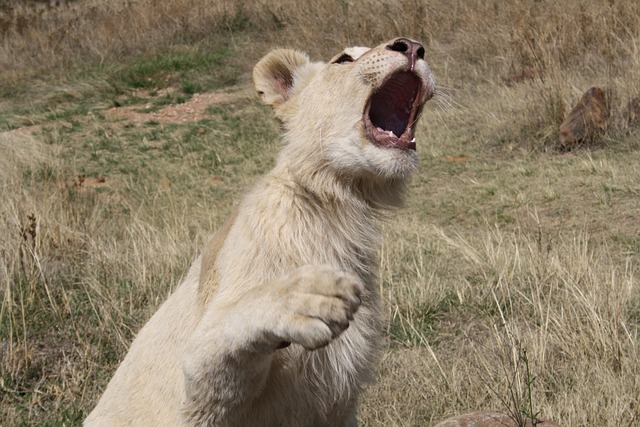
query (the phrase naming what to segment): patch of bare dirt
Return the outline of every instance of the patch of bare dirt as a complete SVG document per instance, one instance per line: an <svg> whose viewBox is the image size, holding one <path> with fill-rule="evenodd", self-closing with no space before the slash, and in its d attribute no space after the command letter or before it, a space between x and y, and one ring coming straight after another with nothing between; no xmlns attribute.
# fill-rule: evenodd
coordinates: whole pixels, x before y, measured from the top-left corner
<svg viewBox="0 0 640 427"><path fill-rule="evenodd" d="M77 188L79 192L86 191L92 189L107 187L111 185L114 180L101 175L95 176L87 176L80 174L73 178L69 179L65 181L65 187L73 187Z"/></svg>
<svg viewBox="0 0 640 427"><path fill-rule="evenodd" d="M191 99L183 103L168 105L159 110L152 110L153 106L152 101L143 106L139 105L111 108L103 112L107 117L126 120L137 126L149 122L180 124L201 120L208 117L207 108L213 105L220 105L244 99L249 99L254 96L254 92L247 88L240 88L231 92L221 91L193 95ZM0 131L0 138L13 140L17 138L31 137L33 133L41 129L43 125L31 125L5 131ZM150 102L154 98L168 95L175 92L175 88L168 88L157 92L154 97L148 91L137 91L134 96L149 98ZM94 116L91 112L87 116ZM145 113L145 109L150 110Z"/></svg>
<svg viewBox="0 0 640 427"><path fill-rule="evenodd" d="M200 94L194 94L192 98L186 102L179 104L173 104L156 111L144 112L145 108L151 110L152 104L150 103L142 107L140 105L114 108L104 111L107 116L124 119L136 125L148 122L167 123L178 124L192 122L204 119L208 116L207 108L212 105L223 104L252 97L254 92L245 89L232 92L216 92Z"/></svg>

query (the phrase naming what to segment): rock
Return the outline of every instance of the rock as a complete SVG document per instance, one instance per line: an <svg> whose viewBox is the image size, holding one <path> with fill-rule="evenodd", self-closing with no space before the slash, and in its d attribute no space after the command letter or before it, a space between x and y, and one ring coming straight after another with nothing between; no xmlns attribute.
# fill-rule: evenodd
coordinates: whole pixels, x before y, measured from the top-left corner
<svg viewBox="0 0 640 427"><path fill-rule="evenodd" d="M610 112L604 91L597 87L593 87L585 93L560 126L560 145L565 149L571 149L578 146L591 143L600 132L606 128L610 116Z"/></svg>
<svg viewBox="0 0 640 427"><path fill-rule="evenodd" d="M518 427L517 423L507 415L498 412L488 411L479 411L450 418L436 425L435 427ZM537 419L534 427L560 427L558 424L548 421ZM526 426L531 427L532 425L530 421L526 421Z"/></svg>

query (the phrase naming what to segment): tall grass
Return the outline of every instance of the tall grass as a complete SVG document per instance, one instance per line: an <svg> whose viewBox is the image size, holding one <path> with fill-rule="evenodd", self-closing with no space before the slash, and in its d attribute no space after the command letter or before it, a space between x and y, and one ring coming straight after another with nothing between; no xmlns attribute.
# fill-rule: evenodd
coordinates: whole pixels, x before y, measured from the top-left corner
<svg viewBox="0 0 640 427"><path fill-rule="evenodd" d="M104 3L92 0L75 0L57 8L35 7L18 2L6 2L1 10L0 30L4 41L0 49L4 73L27 68L46 69L78 60L96 62L119 60L124 56L161 51L171 44L192 43L209 40L236 43L243 41L243 35L264 37L251 39L251 44L260 46L263 41L298 46L317 54L326 54L347 43L374 44L400 34L417 38L436 48L446 44L448 54L472 67L474 71L451 69L469 78L471 73L517 71L524 67L540 68L550 72L572 66L597 68L603 72L617 74L627 61L637 60L640 5L631 1L602 2L598 1L560 3L545 1L521 0L507 4L499 1L366 1L354 2L339 0L318 3L281 0L274 2L243 2L200 0L180 0L169 2L156 2L148 0L121 0ZM256 53L252 45L242 45L254 61Z"/></svg>
<svg viewBox="0 0 640 427"><path fill-rule="evenodd" d="M570 232L552 239L543 228L539 233L522 229L514 233L491 227L477 235L465 236L419 225L414 231L420 238L415 248L400 248L395 233L387 241L384 262L386 268L390 348L384 360L382 381L371 391L363 414L371 425L428 425L438 413L453 415L480 408L494 408L523 420L526 413L554 419L564 425L629 425L637 410L639 382L638 306L640 299L634 263L627 259L618 259L583 231Z"/></svg>
<svg viewBox="0 0 640 427"><path fill-rule="evenodd" d="M470 0L346 1L312 2L284 0L273 2L123 0L119 1L75 0L54 8L43 2L0 1L0 129L0 155L0 425L77 425L91 408L138 330L170 293L206 238L229 214L242 191L273 164L279 130L268 109L232 92L249 88L250 66L273 45L299 47L322 59L350 44L373 45L401 34L422 40L441 89L421 121L418 144L423 166L411 184L407 206L387 221L380 262L388 344L382 359L379 381L366 395L361 410L363 425L424 426L465 411L496 408L521 420L536 413L566 425L632 426L640 417L640 292L638 285L640 188L638 126L625 120L625 106L640 94L640 3L632 0L555 2L543 0L493 1ZM562 154L553 151L558 124L584 91L595 84L605 88L612 110L612 124L594 149ZM209 107L207 118L197 123L133 125L104 112L113 106L164 108L169 102L184 102L197 91L228 90L230 102Z"/></svg>
<svg viewBox="0 0 640 427"><path fill-rule="evenodd" d="M149 222L149 214L143 215L140 204L131 206L117 194L101 194L72 180L68 170L53 156L50 148L29 137L3 136L2 149L8 166L3 169L0 215L3 233L0 249L2 255L0 324L2 343L0 374L2 381L2 418L11 425L22 419L29 424L45 418L43 408L55 407L70 414L55 414L48 418L50 422L62 419L76 420L80 410L76 405L92 394L103 375L95 366L108 366L127 346L144 318L148 316L148 308L163 300L195 251L193 235L187 229L187 221L175 220L174 227L159 228ZM13 148L29 153L23 157ZM169 207L163 207L165 213L171 214Z"/></svg>

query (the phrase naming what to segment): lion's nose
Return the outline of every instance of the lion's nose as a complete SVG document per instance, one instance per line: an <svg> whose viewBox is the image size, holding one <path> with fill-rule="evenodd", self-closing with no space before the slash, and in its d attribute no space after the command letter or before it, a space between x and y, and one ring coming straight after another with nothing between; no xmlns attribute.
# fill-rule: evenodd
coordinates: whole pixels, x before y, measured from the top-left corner
<svg viewBox="0 0 640 427"><path fill-rule="evenodd" d="M425 51L424 47L420 43L404 38L398 38L386 47L387 49L405 54L410 60L412 64L418 59L416 58L424 59Z"/></svg>

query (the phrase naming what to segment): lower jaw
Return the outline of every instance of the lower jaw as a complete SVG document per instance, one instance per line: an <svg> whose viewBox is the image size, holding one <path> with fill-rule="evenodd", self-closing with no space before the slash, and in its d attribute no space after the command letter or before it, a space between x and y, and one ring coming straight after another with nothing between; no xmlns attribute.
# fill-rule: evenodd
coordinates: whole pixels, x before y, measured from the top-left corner
<svg viewBox="0 0 640 427"><path fill-rule="evenodd" d="M404 133L399 137L392 135L388 135L385 131L378 129L374 129L371 124L365 124L366 132L367 137L371 143L383 149L389 149L410 150L415 151L416 149L415 138L412 129L406 129Z"/></svg>
<svg viewBox="0 0 640 427"><path fill-rule="evenodd" d="M371 162L372 169L371 172L375 175L383 179L402 180L409 178L418 168L419 161L418 156L416 151L411 149L395 148L375 147L380 156Z"/></svg>

